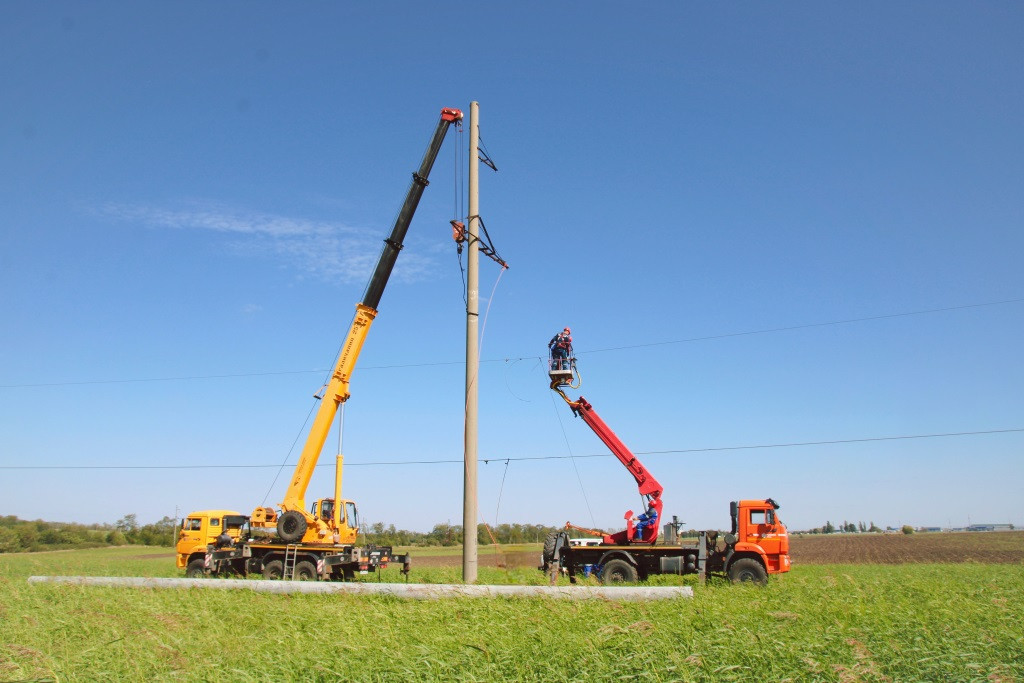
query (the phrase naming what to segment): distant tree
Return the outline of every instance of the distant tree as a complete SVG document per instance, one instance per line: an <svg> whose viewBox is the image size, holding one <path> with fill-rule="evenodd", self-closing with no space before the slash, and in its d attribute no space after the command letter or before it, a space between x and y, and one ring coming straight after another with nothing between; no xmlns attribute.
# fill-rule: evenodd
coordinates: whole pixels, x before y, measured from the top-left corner
<svg viewBox="0 0 1024 683"><path fill-rule="evenodd" d="M901 529L902 533L906 535L910 535L914 533L914 528L910 525L903 525Z"/></svg>
<svg viewBox="0 0 1024 683"><path fill-rule="evenodd" d="M121 532L129 543L135 543L139 528L136 514L132 513L124 516L115 523L115 528Z"/></svg>
<svg viewBox="0 0 1024 683"><path fill-rule="evenodd" d="M140 527L137 531L132 542L145 545L160 546L173 546L174 542L174 529L176 525L176 519L166 516L157 522Z"/></svg>
<svg viewBox="0 0 1024 683"><path fill-rule="evenodd" d="M833 524L829 521L827 521L823 529L823 533L830 534L835 532L835 528Z"/></svg>
<svg viewBox="0 0 1024 683"><path fill-rule="evenodd" d="M19 538L19 544L21 548L26 551L33 549L39 538L39 531L37 527L34 523L23 523L14 529Z"/></svg>
<svg viewBox="0 0 1024 683"><path fill-rule="evenodd" d="M106 536L106 541L109 545L116 546L127 545L127 540L122 531L115 529L108 532Z"/></svg>
<svg viewBox="0 0 1024 683"><path fill-rule="evenodd" d="M868 530L869 532L878 533L883 532L881 531L883 530L876 526L874 522L872 521Z"/></svg>
<svg viewBox="0 0 1024 683"><path fill-rule="evenodd" d="M14 530L6 526L0 526L0 553L10 553L22 550L18 535Z"/></svg>
<svg viewBox="0 0 1024 683"><path fill-rule="evenodd" d="M457 545L462 542L462 529L461 525L453 525L446 523L441 524L436 524L431 532L427 535L426 542L431 545L437 545L448 546Z"/></svg>
<svg viewBox="0 0 1024 683"><path fill-rule="evenodd" d="M858 531L862 533L866 532L867 528L865 524L861 521L859 522L858 523Z"/></svg>

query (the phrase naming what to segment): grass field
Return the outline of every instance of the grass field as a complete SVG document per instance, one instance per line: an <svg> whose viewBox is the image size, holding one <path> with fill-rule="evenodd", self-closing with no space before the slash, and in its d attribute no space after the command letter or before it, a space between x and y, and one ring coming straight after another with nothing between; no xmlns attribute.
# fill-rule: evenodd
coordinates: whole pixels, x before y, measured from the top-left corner
<svg viewBox="0 0 1024 683"><path fill-rule="evenodd" d="M1024 681L1024 563L804 564L762 588L714 582L697 588L695 598L643 603L573 602L542 599L451 599L419 602L388 597L283 595L230 591L122 589L26 584L32 574L179 576L166 549L131 548L0 556L0 680L127 681L537 680L765 681ZM535 568L487 568L481 549L481 582L537 582ZM458 549L447 552L448 566L415 568L417 581L458 580Z"/></svg>

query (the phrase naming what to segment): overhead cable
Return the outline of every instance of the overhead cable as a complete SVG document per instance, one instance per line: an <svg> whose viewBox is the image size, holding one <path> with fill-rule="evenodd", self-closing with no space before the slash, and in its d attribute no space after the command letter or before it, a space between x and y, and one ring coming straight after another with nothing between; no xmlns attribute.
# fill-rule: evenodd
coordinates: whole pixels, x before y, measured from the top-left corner
<svg viewBox="0 0 1024 683"><path fill-rule="evenodd" d="M662 455L744 450L788 448L923 439L961 437L1017 433L1024 433L1024 427L1017 428L926 434L778 443L645 451L634 451L638 455ZM206 464L199 465L0 465L0 470L179 470L202 469L256 469L279 468L281 465L253 464ZM558 455L513 457L499 456L479 459L485 464L492 462L516 462L615 457L607 452L581 455ZM464 464L464 459L450 459L360 462L346 461L345 467ZM333 467L333 464L320 463L317 467Z"/></svg>
<svg viewBox="0 0 1024 683"><path fill-rule="evenodd" d="M657 346L661 346L808 329L938 313L1018 303L1024 302L1024 297L997 301L962 305L831 321L702 336L679 339L602 348L585 351L577 351L578 355L602 353ZM322 373L324 368L307 370L280 371L139 378L8 384L0 384L0 389L75 386L105 384L134 383L222 379L234 379L252 377ZM465 365L464 361L437 361L416 363L369 366L361 366L360 371L371 370L394 369L456 365ZM535 358L535 354L526 356L491 359L482 359L480 363L498 363Z"/></svg>

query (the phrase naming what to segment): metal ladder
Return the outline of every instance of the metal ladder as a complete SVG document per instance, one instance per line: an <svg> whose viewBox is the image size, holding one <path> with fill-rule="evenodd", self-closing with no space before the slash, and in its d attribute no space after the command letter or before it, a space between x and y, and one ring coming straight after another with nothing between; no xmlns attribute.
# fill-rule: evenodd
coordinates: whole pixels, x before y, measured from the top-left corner
<svg viewBox="0 0 1024 683"><path fill-rule="evenodd" d="M293 580L297 556L298 545L294 544L290 544L286 546L283 569L282 572L282 580Z"/></svg>

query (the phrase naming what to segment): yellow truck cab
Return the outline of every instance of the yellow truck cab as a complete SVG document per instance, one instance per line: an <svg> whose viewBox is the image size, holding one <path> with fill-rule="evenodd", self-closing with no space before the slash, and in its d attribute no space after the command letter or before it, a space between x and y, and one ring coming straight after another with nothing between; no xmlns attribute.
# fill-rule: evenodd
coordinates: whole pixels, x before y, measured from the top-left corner
<svg viewBox="0 0 1024 683"><path fill-rule="evenodd" d="M183 519L179 531L176 547L177 555L176 566L180 569L188 567L187 575L202 575L204 568L204 560L208 547L214 544L225 528L235 543L239 540L241 529L248 520L246 516L232 510L204 510L193 512Z"/></svg>

